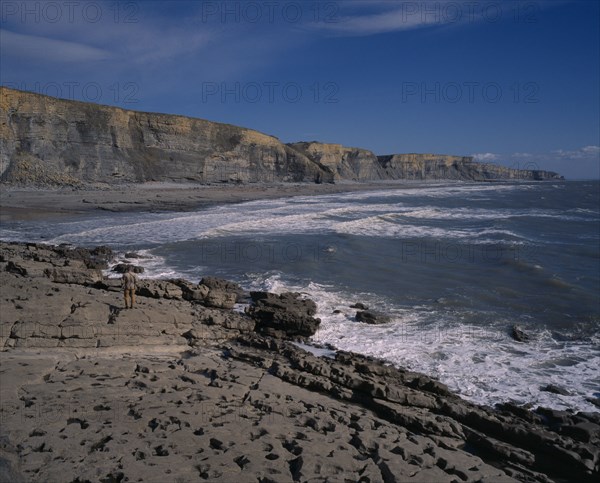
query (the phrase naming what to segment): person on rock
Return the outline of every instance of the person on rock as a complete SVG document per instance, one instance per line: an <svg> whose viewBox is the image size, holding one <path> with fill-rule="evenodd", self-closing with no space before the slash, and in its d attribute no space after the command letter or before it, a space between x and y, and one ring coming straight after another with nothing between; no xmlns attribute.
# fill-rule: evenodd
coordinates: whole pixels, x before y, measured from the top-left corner
<svg viewBox="0 0 600 483"><path fill-rule="evenodd" d="M133 266L130 265L127 269L122 278L122 283L124 291L125 308L132 308L135 303L135 297L136 287L138 279L133 270Z"/></svg>

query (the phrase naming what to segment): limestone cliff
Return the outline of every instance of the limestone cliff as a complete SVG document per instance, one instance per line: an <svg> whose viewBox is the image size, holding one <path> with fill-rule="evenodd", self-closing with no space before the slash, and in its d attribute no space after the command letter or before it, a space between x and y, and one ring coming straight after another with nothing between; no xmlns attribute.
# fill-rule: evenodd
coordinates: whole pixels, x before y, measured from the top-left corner
<svg viewBox="0 0 600 483"><path fill-rule="evenodd" d="M180 116L138 112L106 106L60 99L0 87L0 173L3 181L26 183L60 184L82 182L196 181L200 182L231 181L320 181L325 174L321 168L304 156L273 137L249 129Z"/></svg>
<svg viewBox="0 0 600 483"><path fill-rule="evenodd" d="M362 181L387 179L385 174L378 162L377 156L370 151L364 149L345 147L339 144L327 144L315 142L300 142L287 145L301 153L316 163L329 174L332 181L341 180L349 180Z"/></svg>
<svg viewBox="0 0 600 483"><path fill-rule="evenodd" d="M539 180L564 179L556 173L540 170L522 170L504 167L490 163L482 163L474 162L472 157L465 157L429 154L397 154L377 157L379 164L383 170L385 179L412 179L423 180L448 179L474 181L514 180Z"/></svg>
<svg viewBox="0 0 600 483"><path fill-rule="evenodd" d="M538 180L563 179L557 173L539 170L523 170L508 168L490 163L482 163L474 162L472 157L455 156L431 154L399 154L384 156L377 156L370 151L358 148L350 148L335 144L327 144L315 142L300 142L288 145L313 161L329 173L333 181L342 180L368 181L379 180L450 180L473 181L516 180Z"/></svg>
<svg viewBox="0 0 600 483"><path fill-rule="evenodd" d="M331 182L342 180L366 181L407 179L449 179L478 181L508 179L558 179L559 175L550 172L512 169L490 164L474 163L472 158L426 154L400 154L378 157L369 150L315 142L283 144L276 138L250 129L181 116L131 111L114 107L66 100L0 87L0 181L20 184L67 185L71 184L160 181L235 182Z"/></svg>

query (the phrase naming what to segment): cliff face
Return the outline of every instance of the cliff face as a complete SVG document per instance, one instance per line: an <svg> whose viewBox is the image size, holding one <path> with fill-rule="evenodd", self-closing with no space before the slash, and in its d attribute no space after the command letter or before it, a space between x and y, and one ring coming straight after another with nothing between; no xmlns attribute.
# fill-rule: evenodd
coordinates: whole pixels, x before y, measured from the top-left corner
<svg viewBox="0 0 600 483"><path fill-rule="evenodd" d="M7 182L27 184L64 184L160 181L235 182L334 182L338 180L371 181L375 180L420 179L490 180L501 179L560 179L556 173L516 170L490 164L474 163L472 158L423 154L401 154L378 157L369 150L315 142L303 142L285 145L276 138L250 129L181 116L130 111L113 107L66 100L0 87L0 179Z"/></svg>
<svg viewBox="0 0 600 483"><path fill-rule="evenodd" d="M539 180L564 179L558 174L553 172L538 170L522 170L505 167L489 163L482 163L474 162L472 157L465 157L429 154L395 154L397 155L379 156L378 161L384 171L386 179L412 179L423 180L448 179L472 181L517 180Z"/></svg>
<svg viewBox="0 0 600 483"><path fill-rule="evenodd" d="M341 180L349 180L362 181L387 179L385 174L378 162L377 156L370 151L358 148L351 148L336 144L327 144L315 142L300 142L287 145L301 153L317 164L329 174L332 181Z"/></svg>
<svg viewBox="0 0 600 483"><path fill-rule="evenodd" d="M0 173L4 181L31 183L109 182L175 181L189 180L202 182L227 181L320 181L325 174L321 168L304 156L270 136L249 129L179 116L137 112L106 106L63 100L0 87Z"/></svg>
<svg viewBox="0 0 600 483"><path fill-rule="evenodd" d="M538 170L519 170L488 163L474 162L472 157L467 157L431 154L398 154L378 157L370 151L358 148L350 148L335 144L326 144L315 142L302 142L288 145L307 157L329 173L332 181L343 180L367 181L380 180L448 180L476 181L513 180L538 180L563 179L558 173Z"/></svg>

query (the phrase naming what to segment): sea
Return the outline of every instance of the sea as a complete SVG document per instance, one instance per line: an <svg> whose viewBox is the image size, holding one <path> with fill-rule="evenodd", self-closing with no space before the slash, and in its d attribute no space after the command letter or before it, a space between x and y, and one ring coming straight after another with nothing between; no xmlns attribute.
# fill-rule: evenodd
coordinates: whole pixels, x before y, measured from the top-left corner
<svg viewBox="0 0 600 483"><path fill-rule="evenodd" d="M248 290L295 291L317 302L321 324L311 343L382 358L389 363L434 377L470 401L488 405L509 402L577 411L599 411L587 399L600 397L600 181L470 183L454 182L409 182L382 185L381 190L243 202L178 213L100 213L45 221L7 222L0 227L0 239L86 246L110 245L122 255L132 250L144 255L145 278L182 277L197 282L204 276L216 276L236 281ZM392 317L389 324L370 325L356 321L356 302ZM511 327L517 323L531 338L526 344L511 338ZM569 391L567 396L541 390L551 384Z"/></svg>

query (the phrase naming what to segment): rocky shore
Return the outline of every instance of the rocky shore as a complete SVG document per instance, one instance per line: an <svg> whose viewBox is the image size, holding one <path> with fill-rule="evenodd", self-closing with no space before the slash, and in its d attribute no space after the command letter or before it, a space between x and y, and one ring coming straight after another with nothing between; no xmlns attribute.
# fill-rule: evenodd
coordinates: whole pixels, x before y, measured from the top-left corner
<svg viewBox="0 0 600 483"><path fill-rule="evenodd" d="M103 275L114 254L108 246L91 249L0 242L0 395L0 481L80 482L171 481L273 482L300 481L423 482L598 481L600 470L600 413L575 413L507 404L492 408L467 403L434 379L355 354L324 348L316 351L303 343L318 329L314 303L296 294L249 293L234 283L208 276L200 280L140 280L136 308L125 311L119 281Z"/></svg>

